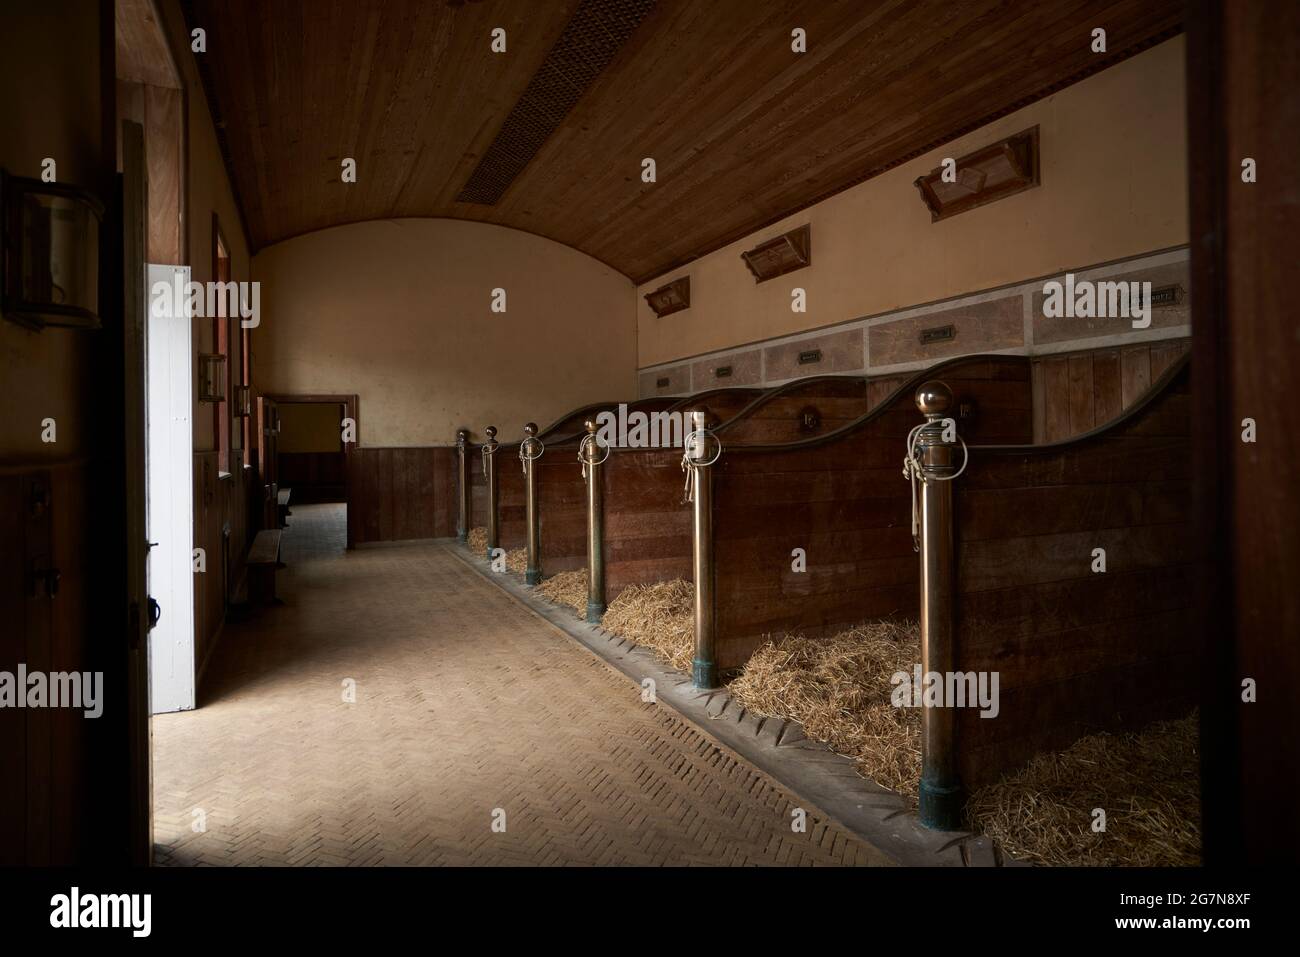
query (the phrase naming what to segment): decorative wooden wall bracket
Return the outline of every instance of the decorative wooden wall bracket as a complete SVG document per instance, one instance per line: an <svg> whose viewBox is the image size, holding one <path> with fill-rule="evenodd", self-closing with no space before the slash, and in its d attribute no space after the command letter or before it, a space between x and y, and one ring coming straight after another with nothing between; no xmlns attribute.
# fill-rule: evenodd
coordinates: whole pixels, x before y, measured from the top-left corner
<svg viewBox="0 0 1300 957"><path fill-rule="evenodd" d="M1036 126L956 159L956 182L943 182L944 165L913 181L935 222L1040 185L1039 156L1039 130Z"/></svg>
<svg viewBox="0 0 1300 957"><path fill-rule="evenodd" d="M758 283L809 266L811 258L810 224L806 224L740 254L742 258Z"/></svg>
<svg viewBox="0 0 1300 957"><path fill-rule="evenodd" d="M690 308L690 276L682 276L645 295L645 299L657 316L661 317Z"/></svg>

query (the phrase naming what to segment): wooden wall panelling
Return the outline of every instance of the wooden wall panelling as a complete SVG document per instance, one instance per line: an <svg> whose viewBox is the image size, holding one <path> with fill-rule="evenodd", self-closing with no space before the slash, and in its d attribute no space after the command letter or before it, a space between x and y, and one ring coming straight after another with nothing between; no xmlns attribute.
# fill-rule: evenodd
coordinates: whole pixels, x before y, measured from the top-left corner
<svg viewBox="0 0 1300 957"><path fill-rule="evenodd" d="M498 514L500 547L508 551L526 545L526 493L524 476L517 443L506 444L502 443L496 454L496 464L498 480Z"/></svg>
<svg viewBox="0 0 1300 957"><path fill-rule="evenodd" d="M1058 448L995 451L972 447L970 463L956 487L958 671L999 672L1001 708L998 718L986 720L968 708L958 718L963 782L970 789L993 780L1044 748L1062 748L1089 731L1135 728L1159 717L1182 717L1194 705L1197 667L1191 643L1190 412L1187 369L1183 368L1146 404L1105 431ZM1106 549L1106 572L1092 572L1094 548ZM1101 366L1110 368L1115 357L1106 355Z"/></svg>
<svg viewBox="0 0 1300 957"><path fill-rule="evenodd" d="M945 362L889 383L886 398L850 430L833 437L771 447L727 446L716 468L715 545L717 573L719 662L721 668L739 668L766 636L789 631L821 636L872 618L895 616L915 617L918 612L918 568L910 528L910 487L899 470L907 435L922 419L914 404L915 389L923 382L938 377L952 388L958 405L966 402L975 413L957 427L968 439L982 435L989 441L1029 442L1032 436L1030 365L1024 357L973 357ZM805 573L791 570L792 549L804 548L808 564Z"/></svg>
<svg viewBox="0 0 1300 957"><path fill-rule="evenodd" d="M447 537L455 534L456 449L452 447L425 447L387 448L361 447L349 455L349 518L353 523L355 544Z"/></svg>
<svg viewBox="0 0 1300 957"><path fill-rule="evenodd" d="M1123 410L1123 406L1120 387L1121 377L1119 350L1102 350L1092 354L1092 377L1094 422L1098 427L1115 420Z"/></svg>
<svg viewBox="0 0 1300 957"><path fill-rule="evenodd" d="M90 656L88 607L94 554L79 545L91 518L87 497L92 487L91 471L84 461L74 460L47 468L0 470L0 534L6 546L0 550L0 611L5 625L0 631L0 670L15 674L20 663L31 672L85 671ZM91 817L84 804L89 764L87 720L76 708L3 709L0 716L0 862L10 865L47 865L75 862L87 842L86 823ZM52 592L42 572L57 570L58 578Z"/></svg>
<svg viewBox="0 0 1300 957"><path fill-rule="evenodd" d="M1070 434L1080 434L1094 428L1094 407L1093 364L1091 356L1076 356L1069 359L1069 418Z"/></svg>
<svg viewBox="0 0 1300 957"><path fill-rule="evenodd" d="M684 477L680 467L682 449L623 449L613 449L603 469L605 530L606 599L612 602L627 586L692 577L690 507L682 502ZM717 431L749 414L771 390L753 389L712 390L660 404L661 410L685 413L703 407L718 422ZM547 575L567 567L580 567L586 556L585 539L574 534L576 501L560 507L548 501L542 510L542 522L553 521L561 528L549 539L543 538L544 570ZM823 378L810 391L844 389L843 380L829 381ZM585 494L579 470L574 486L564 485L560 495ZM581 524L585 536L585 504Z"/></svg>
<svg viewBox="0 0 1300 957"><path fill-rule="evenodd" d="M183 264L182 224L184 116L184 90L119 79L116 84L118 120L130 120L144 126L148 183L148 218L146 244L146 258L150 263ZM120 143L117 168L121 168Z"/></svg>
<svg viewBox="0 0 1300 957"><path fill-rule="evenodd" d="M1145 396L1154 382L1188 350L1189 338L1175 339L1035 358L1033 362L1034 398L1034 440L1039 443L1062 441L1106 425Z"/></svg>
<svg viewBox="0 0 1300 957"><path fill-rule="evenodd" d="M611 603L628 585L692 578L690 507L682 503L684 477L680 467L682 453L680 449L613 449L603 467L604 492L606 600Z"/></svg>
<svg viewBox="0 0 1300 957"><path fill-rule="evenodd" d="M184 91L147 84L144 89L148 183L148 258L151 263L182 264L182 256L183 134Z"/></svg>
<svg viewBox="0 0 1300 957"><path fill-rule="evenodd" d="M1150 389L1151 380L1150 347L1123 350L1121 354L1121 404L1126 409Z"/></svg>
<svg viewBox="0 0 1300 957"><path fill-rule="evenodd" d="M540 535L540 560L543 576L548 577L559 572L586 568L586 485L577 456L578 439L548 444L545 454L535 464L537 468L539 527Z"/></svg>
<svg viewBox="0 0 1300 957"><path fill-rule="evenodd" d="M469 445L467 449L467 468L470 482L471 498L471 507L470 528L487 526L487 494L486 479L483 472L482 445Z"/></svg>
<svg viewBox="0 0 1300 957"><path fill-rule="evenodd" d="M321 452L279 453L279 471L281 486L293 489L293 505L315 502L337 502L345 500L346 478L346 456L340 452Z"/></svg>

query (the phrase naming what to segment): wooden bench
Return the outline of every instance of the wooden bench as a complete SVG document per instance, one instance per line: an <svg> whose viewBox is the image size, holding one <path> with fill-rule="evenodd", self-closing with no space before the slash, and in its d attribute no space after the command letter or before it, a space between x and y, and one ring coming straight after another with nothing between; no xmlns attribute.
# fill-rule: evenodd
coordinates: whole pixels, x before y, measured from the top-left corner
<svg viewBox="0 0 1300 957"><path fill-rule="evenodd" d="M279 529L265 529L257 533L248 554L246 562L248 573L250 603L259 604L274 604L278 602L275 592L275 572L280 566L279 556L281 532Z"/></svg>
<svg viewBox="0 0 1300 957"><path fill-rule="evenodd" d="M292 488L283 488L278 491L277 496L277 507L278 523L281 528L287 527L287 518L291 514L289 506Z"/></svg>

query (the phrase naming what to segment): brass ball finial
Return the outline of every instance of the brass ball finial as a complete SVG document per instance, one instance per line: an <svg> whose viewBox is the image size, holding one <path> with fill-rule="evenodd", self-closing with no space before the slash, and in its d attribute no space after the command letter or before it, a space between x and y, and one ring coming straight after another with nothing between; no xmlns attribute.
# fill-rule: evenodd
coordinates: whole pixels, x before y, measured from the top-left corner
<svg viewBox="0 0 1300 957"><path fill-rule="evenodd" d="M525 424L524 429L525 435L529 437L535 436L538 430L537 424L530 422Z"/></svg>
<svg viewBox="0 0 1300 957"><path fill-rule="evenodd" d="M467 429L462 428L457 431L457 439L460 441L464 441L468 440L470 434Z"/></svg>
<svg viewBox="0 0 1300 957"><path fill-rule="evenodd" d="M585 420L585 428L588 433L596 433L598 429L597 423L594 418L589 418Z"/></svg>
<svg viewBox="0 0 1300 957"><path fill-rule="evenodd" d="M915 401L918 409L927 416L934 416L941 415L949 409L952 403L953 397L952 391L945 383L935 380L930 380L921 385L916 392Z"/></svg>
<svg viewBox="0 0 1300 957"><path fill-rule="evenodd" d="M495 426L488 426L485 430L485 434L490 440L495 438L497 434L497 430Z"/></svg>

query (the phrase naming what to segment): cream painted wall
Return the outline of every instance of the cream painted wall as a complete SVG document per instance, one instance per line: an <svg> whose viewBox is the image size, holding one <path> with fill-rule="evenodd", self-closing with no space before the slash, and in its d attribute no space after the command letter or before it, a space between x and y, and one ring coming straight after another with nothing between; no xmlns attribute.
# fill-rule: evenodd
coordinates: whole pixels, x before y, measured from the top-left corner
<svg viewBox="0 0 1300 957"><path fill-rule="evenodd" d="M1183 37L1179 36L942 147L641 286L637 291L638 363L642 367L1071 269L1183 244L1188 241ZM1036 124L1041 134L1041 186L934 224L912 183L949 156L956 157ZM807 221L812 224L812 266L757 285L739 257L742 251ZM658 319L642 295L683 274L691 275L691 309ZM791 289L807 289L808 312L791 312Z"/></svg>
<svg viewBox="0 0 1300 957"><path fill-rule="evenodd" d="M489 423L498 426L502 440L518 437L526 420L544 423L583 403L636 396L634 287L628 278L573 249L535 235L487 224L447 219L402 219L360 223L328 229L269 246L254 257L254 278L261 283L262 324L253 333L258 389L274 394L359 394L361 446L423 446L453 443L457 427L468 426L477 438ZM505 288L507 311L500 315L489 310L493 288Z"/></svg>
<svg viewBox="0 0 1300 957"><path fill-rule="evenodd" d="M276 406L280 424L280 433L277 439L276 448L278 453L325 453L342 451L340 422L344 414L342 405L328 402L310 403L298 403L280 402Z"/></svg>
<svg viewBox="0 0 1300 957"><path fill-rule="evenodd" d="M58 181L87 188L107 202L105 151L102 144L100 30L99 7L74 0L51 0L43 4L6 6L0 41L0 139L0 166L13 175L39 179L44 157L55 159ZM90 451L93 424L83 416L91 399L99 333L51 327L37 333L0 319L0 464L23 462L53 463L78 457ZM57 442L41 442L42 422L46 417L55 419Z"/></svg>

